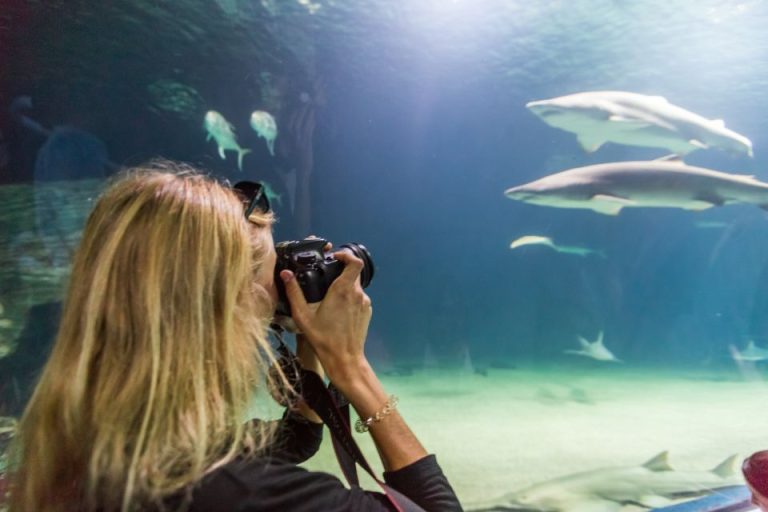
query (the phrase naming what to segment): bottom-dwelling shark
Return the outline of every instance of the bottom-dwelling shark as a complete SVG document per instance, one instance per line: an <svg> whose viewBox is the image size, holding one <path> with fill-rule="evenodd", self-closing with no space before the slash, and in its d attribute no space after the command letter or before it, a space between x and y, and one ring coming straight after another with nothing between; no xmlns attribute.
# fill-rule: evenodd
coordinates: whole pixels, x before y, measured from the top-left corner
<svg viewBox="0 0 768 512"><path fill-rule="evenodd" d="M733 359L739 361L748 361L755 362L768 360L768 349L757 346L753 340L750 340L747 345L742 351L732 346L731 351Z"/></svg>
<svg viewBox="0 0 768 512"><path fill-rule="evenodd" d="M578 338L581 346L581 350L567 350L563 352L567 354L579 355L601 361L616 362L623 362L614 356L605 346L603 340L604 335L603 331L600 331L597 340L593 342L591 342L580 336Z"/></svg>
<svg viewBox="0 0 768 512"><path fill-rule="evenodd" d="M701 495L723 488L743 484L743 477L736 471L737 455L732 455L710 471L676 471L668 464L668 452L664 451L640 466L604 468L572 474L537 484L483 504L478 504L467 509L476 512L528 511L549 512L619 512L624 505L634 505L649 508L654 508L669 505L683 498Z"/></svg>

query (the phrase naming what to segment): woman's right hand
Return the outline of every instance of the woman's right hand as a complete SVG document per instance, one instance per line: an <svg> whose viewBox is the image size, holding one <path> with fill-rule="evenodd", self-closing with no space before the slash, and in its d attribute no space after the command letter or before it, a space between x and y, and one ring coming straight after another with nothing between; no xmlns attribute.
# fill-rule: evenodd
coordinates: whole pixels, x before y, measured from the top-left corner
<svg viewBox="0 0 768 512"><path fill-rule="evenodd" d="M302 290L291 271L285 269L279 274L283 280L291 307L292 318L314 350L317 356L332 382L338 387L353 380L368 367L363 348L372 312L371 300L362 289L360 282L360 275L364 265L363 261L346 249L334 253L335 258L344 264L344 270L331 284L324 299L318 303L308 304Z"/></svg>

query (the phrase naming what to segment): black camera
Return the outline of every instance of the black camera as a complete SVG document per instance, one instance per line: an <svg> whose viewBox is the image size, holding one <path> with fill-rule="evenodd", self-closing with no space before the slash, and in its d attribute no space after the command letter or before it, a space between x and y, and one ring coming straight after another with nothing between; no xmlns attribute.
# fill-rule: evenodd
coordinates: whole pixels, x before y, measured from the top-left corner
<svg viewBox="0 0 768 512"><path fill-rule="evenodd" d="M291 270L296 277L298 283L302 289L308 303L319 302L324 298L331 284L343 271L344 263L336 259L333 253L324 251L324 247L328 244L327 240L319 238L307 238L299 241L284 241L276 244L277 261L275 268L275 281L278 291L279 299L276 311L277 316L290 316L290 304L287 298L284 284L279 275L282 270ZM362 288L368 287L374 273L373 261L369 252L362 244L354 243L342 244L338 249L348 249L357 257L362 260L364 265L360 277Z"/></svg>

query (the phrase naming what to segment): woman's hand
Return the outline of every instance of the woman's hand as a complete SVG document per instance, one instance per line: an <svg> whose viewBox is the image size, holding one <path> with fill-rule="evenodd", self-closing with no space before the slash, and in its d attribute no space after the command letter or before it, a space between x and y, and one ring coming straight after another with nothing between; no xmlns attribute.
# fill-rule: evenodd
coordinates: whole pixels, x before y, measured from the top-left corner
<svg viewBox="0 0 768 512"><path fill-rule="evenodd" d="M362 260L345 249L334 254L335 258L345 264L344 270L332 283L324 299L316 304L308 304L300 287L291 271L283 270L280 275L285 284L286 292L291 305L292 318L310 344L329 377L340 389L344 384L353 380L368 368L363 349L372 312L371 301L362 289L359 277L364 265Z"/></svg>

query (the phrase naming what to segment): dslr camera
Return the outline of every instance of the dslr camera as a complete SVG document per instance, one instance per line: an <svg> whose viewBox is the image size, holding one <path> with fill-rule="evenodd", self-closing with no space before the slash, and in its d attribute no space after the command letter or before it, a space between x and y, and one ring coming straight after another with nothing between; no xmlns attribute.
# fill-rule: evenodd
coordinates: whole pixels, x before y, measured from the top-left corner
<svg viewBox="0 0 768 512"><path fill-rule="evenodd" d="M324 247L328 244L327 240L320 238L306 238L298 241L285 241L277 243L275 247L277 256L277 260L275 268L275 280L279 297L276 313L278 317L291 317L290 304L287 297L284 284L279 276L280 272L286 269L293 272L305 296L308 303L319 302L324 298L331 284L343 271L344 263L336 259L333 253L324 251ZM347 249L363 261L363 268L360 277L361 285L364 289L369 285L374 273L373 261L369 252L362 244L354 243L342 244L338 249Z"/></svg>

